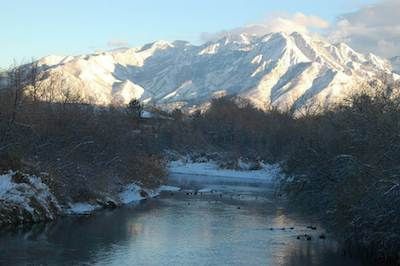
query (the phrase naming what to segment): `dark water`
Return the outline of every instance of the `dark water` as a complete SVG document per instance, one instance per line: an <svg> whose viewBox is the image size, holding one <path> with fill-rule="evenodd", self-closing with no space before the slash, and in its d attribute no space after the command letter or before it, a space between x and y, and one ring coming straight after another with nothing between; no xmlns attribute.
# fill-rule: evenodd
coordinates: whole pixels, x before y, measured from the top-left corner
<svg viewBox="0 0 400 266"><path fill-rule="evenodd" d="M6 265L347 265L356 266L362 263L342 256L337 245L329 236L324 240L317 238L323 231L316 220L289 211L273 200L273 192L270 185L256 182L232 182L225 180L212 181L199 183L197 178L181 177L170 181L191 188L212 188L215 192L188 196L186 192L174 193L163 193L159 199L149 200L137 206L132 206L109 211L101 211L90 217L69 217L52 224L37 225L29 229L9 231L0 233L0 265ZM297 235L310 234L313 240L298 239ZM308 225L316 226L317 230L306 229Z"/></svg>

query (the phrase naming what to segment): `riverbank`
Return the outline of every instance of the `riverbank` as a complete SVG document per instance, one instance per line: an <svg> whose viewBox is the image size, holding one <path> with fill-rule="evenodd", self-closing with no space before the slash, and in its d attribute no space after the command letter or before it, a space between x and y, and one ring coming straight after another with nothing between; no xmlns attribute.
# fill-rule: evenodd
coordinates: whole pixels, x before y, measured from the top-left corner
<svg viewBox="0 0 400 266"><path fill-rule="evenodd" d="M34 175L30 175L18 172L9 171L9 172L0 176L0 226L11 226L34 223L53 220L60 216L71 215L89 215L99 210L109 208L116 208L128 204L136 204L145 199L157 197L162 191L175 192L180 190L179 187L164 185L154 188L146 188L134 183L122 186L113 194L98 193L96 197L92 197L88 200L84 201L70 201L60 200L42 180L42 178ZM281 171L279 165L270 165L261 163L261 168L257 170L250 170L246 168L246 164L242 163L243 169L239 170L227 169L219 168L218 163L213 160L198 162L182 157L180 160L172 161L167 164L167 168L170 175L176 174L206 177L215 179L222 178L229 180L249 180L270 183L276 182L281 176Z"/></svg>
<svg viewBox="0 0 400 266"><path fill-rule="evenodd" d="M242 167L238 169L231 169L221 168L217 162L213 160L204 160L200 162L189 158L185 157L175 161L171 161L168 165L168 169L170 174L181 174L196 175L216 177L224 177L242 179L248 179L259 180L267 182L276 182L281 174L281 167L277 164L266 164L262 162L259 162L259 169L255 170L251 170L248 163L241 162L238 164Z"/></svg>
<svg viewBox="0 0 400 266"><path fill-rule="evenodd" d="M0 176L0 227L7 226L15 226L25 224L30 224L54 220L61 216L70 215L89 215L96 211L107 208L114 208L129 204L135 204L146 199L156 197L163 191L176 191L180 188L163 185L154 189L143 188L136 184L130 184L121 188L120 192L114 195L105 195L94 198L88 201L62 203L42 180L41 177L10 171Z"/></svg>
<svg viewBox="0 0 400 266"><path fill-rule="evenodd" d="M27 223L35 223L49 220L53 220L62 213L62 209L53 193L51 193L47 185L46 186L38 176L23 174L22 173L9 171L9 172L0 176L0 227L10 225L15 225Z"/></svg>

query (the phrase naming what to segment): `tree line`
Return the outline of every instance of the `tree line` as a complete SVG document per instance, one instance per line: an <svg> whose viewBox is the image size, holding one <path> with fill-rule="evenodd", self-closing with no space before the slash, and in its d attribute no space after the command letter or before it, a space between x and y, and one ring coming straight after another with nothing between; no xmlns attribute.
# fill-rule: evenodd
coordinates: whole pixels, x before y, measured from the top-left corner
<svg viewBox="0 0 400 266"><path fill-rule="evenodd" d="M156 187L162 182L165 175L165 164L160 150L152 144L156 142L154 133L140 134L139 124L141 105L134 101L128 106L95 106L82 100L79 94L71 90L54 77L49 81L42 77L36 65L24 68L18 67L11 69L7 75L8 81L6 87L0 90L0 171L17 170L41 176L62 203L70 202L89 201L100 198L105 198L110 195L115 195L124 184L135 182L146 187Z"/></svg>

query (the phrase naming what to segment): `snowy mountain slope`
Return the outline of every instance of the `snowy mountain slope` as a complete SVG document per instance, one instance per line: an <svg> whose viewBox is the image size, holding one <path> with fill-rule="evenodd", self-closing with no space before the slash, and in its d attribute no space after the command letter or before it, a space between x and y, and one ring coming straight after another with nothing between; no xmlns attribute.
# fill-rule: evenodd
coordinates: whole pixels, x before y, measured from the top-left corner
<svg viewBox="0 0 400 266"><path fill-rule="evenodd" d="M148 44L140 48L120 49L102 53L72 57L62 57L52 56L39 59L39 65L49 73L48 79L55 76L61 77L63 85L86 100L98 104L127 103L134 97L147 104L153 104L166 108L185 107L189 108L201 106L214 97L227 94L236 94L249 99L261 108L269 105L281 108L300 108L311 102L326 105L337 101L349 94L362 83L383 72L391 74L392 70L389 62L371 54L366 55L358 53L345 44L333 44L298 33L289 34L281 33L274 33L261 37L241 35L232 38L225 38L198 46L182 41L170 43L163 41Z"/></svg>

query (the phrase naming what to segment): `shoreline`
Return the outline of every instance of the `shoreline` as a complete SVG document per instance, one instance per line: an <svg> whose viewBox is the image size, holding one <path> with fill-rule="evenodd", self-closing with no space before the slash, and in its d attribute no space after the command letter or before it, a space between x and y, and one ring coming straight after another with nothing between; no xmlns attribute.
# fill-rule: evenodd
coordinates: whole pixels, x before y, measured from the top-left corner
<svg viewBox="0 0 400 266"><path fill-rule="evenodd" d="M146 189L134 183L124 186L118 194L95 198L90 201L72 202L60 204L56 196L52 193L47 185L42 181L41 177L10 171L0 176L0 227L24 225L56 220L58 217L76 215L91 215L100 210L116 208L126 205L137 204L146 199L158 197L161 192L173 192L180 191L181 187L166 185L162 185L155 189ZM216 162L212 161L202 162L185 162L182 160L168 162L168 175L189 175L196 179L202 177L223 179L224 180L238 181L242 180L249 181L271 183L275 182L281 173L279 165L272 165L262 164L262 168L258 170L236 170L219 168ZM41 210L46 210L46 212L41 212Z"/></svg>

